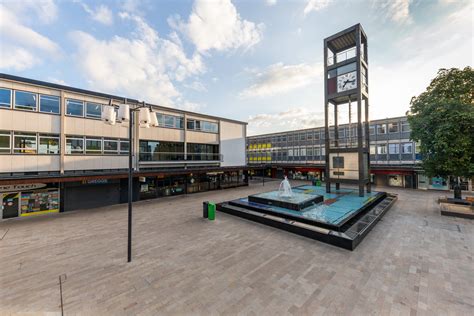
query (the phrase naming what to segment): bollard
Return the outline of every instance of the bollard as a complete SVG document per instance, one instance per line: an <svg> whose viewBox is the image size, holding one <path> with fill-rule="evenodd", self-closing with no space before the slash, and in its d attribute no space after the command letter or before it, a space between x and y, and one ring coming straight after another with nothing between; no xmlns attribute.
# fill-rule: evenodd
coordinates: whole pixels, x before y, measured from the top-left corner
<svg viewBox="0 0 474 316"><path fill-rule="evenodd" d="M208 219L210 220L214 220L215 218L216 205L214 203L210 202L208 204Z"/></svg>
<svg viewBox="0 0 474 316"><path fill-rule="evenodd" d="M209 203L208 201L204 201L203 204L203 218L208 218L208 211Z"/></svg>

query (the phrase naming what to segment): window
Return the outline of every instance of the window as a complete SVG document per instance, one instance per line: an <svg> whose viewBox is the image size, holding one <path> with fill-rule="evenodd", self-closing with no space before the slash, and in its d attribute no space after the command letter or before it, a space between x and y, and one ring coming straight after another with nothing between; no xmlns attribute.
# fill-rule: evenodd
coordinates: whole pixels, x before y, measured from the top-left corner
<svg viewBox="0 0 474 316"><path fill-rule="evenodd" d="M370 155L375 155L376 153L376 146L374 145L370 145Z"/></svg>
<svg viewBox="0 0 474 316"><path fill-rule="evenodd" d="M10 137L11 139L10 133L9 131L0 131L0 153L10 153Z"/></svg>
<svg viewBox="0 0 474 316"><path fill-rule="evenodd" d="M74 100L68 100L70 99L66 100L66 113L67 115L76 116L83 116L84 113L82 112L84 111L83 107L83 103L82 101Z"/></svg>
<svg viewBox="0 0 474 316"><path fill-rule="evenodd" d="M315 147L314 150L314 155L316 156L320 156L320 148L319 147Z"/></svg>
<svg viewBox="0 0 474 316"><path fill-rule="evenodd" d="M209 122L203 121L202 124L202 130L208 132L214 133L218 133L218 124L216 123Z"/></svg>
<svg viewBox="0 0 474 316"><path fill-rule="evenodd" d="M375 135L375 127L374 126L370 126L369 129L369 135Z"/></svg>
<svg viewBox="0 0 474 316"><path fill-rule="evenodd" d="M313 139L313 133L312 132L308 132L307 135L307 140L309 140L309 141Z"/></svg>
<svg viewBox="0 0 474 316"><path fill-rule="evenodd" d="M377 134L386 134L386 125L384 124L377 124Z"/></svg>
<svg viewBox="0 0 474 316"><path fill-rule="evenodd" d="M386 144L378 144L377 147L377 154L381 155L386 154L387 154L387 148Z"/></svg>
<svg viewBox="0 0 474 316"><path fill-rule="evenodd" d="M82 137L80 136L68 136L70 137L66 137L66 154L83 154L84 152L84 141Z"/></svg>
<svg viewBox="0 0 474 316"><path fill-rule="evenodd" d="M129 141L127 140L121 140L120 143L120 154L128 154L129 152Z"/></svg>
<svg viewBox="0 0 474 316"><path fill-rule="evenodd" d="M396 133L400 130L399 129L398 123L389 123L388 125L388 129L389 133Z"/></svg>
<svg viewBox="0 0 474 316"><path fill-rule="evenodd" d="M11 90L9 89L0 89L0 108L10 108L11 106Z"/></svg>
<svg viewBox="0 0 474 316"><path fill-rule="evenodd" d="M302 141L306 140L306 135L307 134L303 133L299 135L299 139Z"/></svg>
<svg viewBox="0 0 474 316"><path fill-rule="evenodd" d="M175 118L172 116L166 115L165 118L165 126L168 127L175 127Z"/></svg>
<svg viewBox="0 0 474 316"><path fill-rule="evenodd" d="M318 130L314 132L314 140L319 140L320 138L320 131Z"/></svg>
<svg viewBox="0 0 474 316"><path fill-rule="evenodd" d="M401 131L404 132L410 132L411 130L411 129L409 125L408 121L402 121L401 124Z"/></svg>
<svg viewBox="0 0 474 316"><path fill-rule="evenodd" d="M15 91L15 108L20 109L34 111L36 111L37 105L37 95L33 93L26 92L20 91Z"/></svg>
<svg viewBox="0 0 474 316"><path fill-rule="evenodd" d="M402 148L402 154L412 154L413 152L413 143L409 142L407 143L403 143L401 144Z"/></svg>
<svg viewBox="0 0 474 316"><path fill-rule="evenodd" d="M39 100L39 104L40 112L59 114L60 112L60 101L59 97L55 96L45 95L40 95Z"/></svg>
<svg viewBox="0 0 474 316"><path fill-rule="evenodd" d="M35 154L37 151L37 139L36 134L28 133L15 133L14 136L14 152L16 153L31 154Z"/></svg>
<svg viewBox="0 0 474 316"><path fill-rule="evenodd" d="M218 124L216 123L204 121L194 120L187 120L187 128L191 130L206 131L204 132L218 133Z"/></svg>
<svg viewBox="0 0 474 316"><path fill-rule="evenodd" d="M333 159L333 168L344 168L344 157L342 156L334 156Z"/></svg>
<svg viewBox="0 0 474 316"><path fill-rule="evenodd" d="M338 68L337 69L337 74L338 76L342 74L348 73L356 70L356 63L352 63L350 64L349 64L342 66Z"/></svg>
<svg viewBox="0 0 474 316"><path fill-rule="evenodd" d="M104 139L103 143L104 151L105 154L118 154L119 150L118 145L119 147L119 141L115 139Z"/></svg>
<svg viewBox="0 0 474 316"><path fill-rule="evenodd" d="M187 120L187 129L194 130L195 128L195 121L193 120Z"/></svg>
<svg viewBox="0 0 474 316"><path fill-rule="evenodd" d="M101 118L102 106L101 104L86 102L86 117L92 118L96 118L100 119Z"/></svg>
<svg viewBox="0 0 474 316"><path fill-rule="evenodd" d="M59 154L60 152L60 140L58 135L41 135L40 133L39 138L38 154Z"/></svg>
<svg viewBox="0 0 474 316"><path fill-rule="evenodd" d="M102 140L99 138L92 138L86 137L86 154L101 154L102 150Z"/></svg>
<svg viewBox="0 0 474 316"><path fill-rule="evenodd" d="M338 137L341 138L345 138L345 129L340 127L338 129Z"/></svg>
<svg viewBox="0 0 474 316"><path fill-rule="evenodd" d="M389 148L389 154L399 154L399 144L395 144L391 143L388 148Z"/></svg>

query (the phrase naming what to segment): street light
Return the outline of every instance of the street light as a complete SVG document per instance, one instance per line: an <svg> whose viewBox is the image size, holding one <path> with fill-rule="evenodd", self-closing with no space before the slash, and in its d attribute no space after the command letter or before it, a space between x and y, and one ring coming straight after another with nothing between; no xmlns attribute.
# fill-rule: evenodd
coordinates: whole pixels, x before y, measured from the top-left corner
<svg viewBox="0 0 474 316"><path fill-rule="evenodd" d="M128 228L127 261L131 263L132 257L132 221L133 177L133 136L134 114L135 112L139 111L139 126L143 128L149 128L150 126L157 127L158 123L156 116L152 110L151 105L148 105L144 102L133 108L128 105L125 98L125 103L119 105L118 114L115 110L115 107L111 100L108 106L103 106L101 118L106 124L113 125L117 122L121 123L129 121L129 155L128 178Z"/></svg>

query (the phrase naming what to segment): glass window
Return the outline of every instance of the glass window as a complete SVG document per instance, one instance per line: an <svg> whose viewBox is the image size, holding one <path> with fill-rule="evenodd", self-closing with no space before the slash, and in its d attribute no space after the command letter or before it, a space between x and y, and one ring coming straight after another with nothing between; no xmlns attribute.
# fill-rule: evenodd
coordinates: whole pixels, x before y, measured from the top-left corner
<svg viewBox="0 0 474 316"><path fill-rule="evenodd" d="M78 136L69 136L71 137L66 137L66 154L83 154L84 152L84 141L82 137Z"/></svg>
<svg viewBox="0 0 474 316"><path fill-rule="evenodd" d="M375 127L374 126L370 126L369 129L369 135L375 135Z"/></svg>
<svg viewBox="0 0 474 316"><path fill-rule="evenodd" d="M39 101L40 105L40 112L50 113L59 114L60 112L60 98L57 96L44 95L40 95Z"/></svg>
<svg viewBox="0 0 474 316"><path fill-rule="evenodd" d="M119 143L118 140L114 139L104 139L103 143L104 149L104 153L113 154L118 154L118 147Z"/></svg>
<svg viewBox="0 0 474 316"><path fill-rule="evenodd" d="M75 100L71 100L67 99L66 102L66 113L67 115L76 116L83 116L84 112L83 113L84 109L83 102L81 101Z"/></svg>
<svg viewBox="0 0 474 316"><path fill-rule="evenodd" d="M377 134L386 134L386 125L384 124L377 124Z"/></svg>
<svg viewBox="0 0 474 316"><path fill-rule="evenodd" d="M377 154L381 155L386 154L387 154L387 148L386 144L378 144L377 147Z"/></svg>
<svg viewBox="0 0 474 316"><path fill-rule="evenodd" d="M399 144L389 144L389 154L399 154Z"/></svg>
<svg viewBox="0 0 474 316"><path fill-rule="evenodd" d="M388 129L389 133L396 133L400 130L399 129L398 123L389 123L388 125Z"/></svg>
<svg viewBox="0 0 474 316"><path fill-rule="evenodd" d="M164 122L166 127L175 127L175 120L174 116L166 115L165 118L165 122Z"/></svg>
<svg viewBox="0 0 474 316"><path fill-rule="evenodd" d="M38 154L59 154L60 152L59 147L60 149L60 140L58 135L40 135L39 138Z"/></svg>
<svg viewBox="0 0 474 316"><path fill-rule="evenodd" d="M184 127L184 119L181 117L176 117L176 128L183 129Z"/></svg>
<svg viewBox="0 0 474 316"><path fill-rule="evenodd" d="M86 117L92 118L96 118L100 119L101 118L102 106L101 104L86 102Z"/></svg>
<svg viewBox="0 0 474 316"><path fill-rule="evenodd" d="M402 123L401 121L401 131L404 132L410 132L411 130L411 129L408 122L407 121L403 121Z"/></svg>
<svg viewBox="0 0 474 316"><path fill-rule="evenodd" d="M158 126L162 127L165 126L164 119L164 115L159 113L156 113L158 124Z"/></svg>
<svg viewBox="0 0 474 316"><path fill-rule="evenodd" d="M9 131L0 131L0 153L10 153L10 137L11 139L10 133Z"/></svg>
<svg viewBox="0 0 474 316"><path fill-rule="evenodd" d="M345 65L338 68L337 69L337 75L339 75L354 71L356 70L356 63L350 63L352 64Z"/></svg>
<svg viewBox="0 0 474 316"><path fill-rule="evenodd" d="M20 91L15 91L15 108L20 109L35 111L36 111L37 105L37 95L33 93Z"/></svg>
<svg viewBox="0 0 474 316"><path fill-rule="evenodd" d="M128 154L129 150L129 141L127 140L121 140L120 143L120 154Z"/></svg>
<svg viewBox="0 0 474 316"><path fill-rule="evenodd" d="M374 145L370 145L370 153L371 155L375 155L376 151L376 146Z"/></svg>
<svg viewBox="0 0 474 316"><path fill-rule="evenodd" d="M412 154L413 152L413 143L409 142L407 143L402 143L402 154Z"/></svg>
<svg viewBox="0 0 474 316"><path fill-rule="evenodd" d="M329 70L328 73L328 79L335 77L337 73L336 69L331 69L333 70Z"/></svg>
<svg viewBox="0 0 474 316"><path fill-rule="evenodd" d="M37 151L37 139L36 134L28 133L23 133L19 134L15 133L14 136L14 152L17 153L35 154Z"/></svg>
<svg viewBox="0 0 474 316"><path fill-rule="evenodd" d="M195 121L193 120L187 120L187 129L189 129L194 130L195 128Z"/></svg>
<svg viewBox="0 0 474 316"><path fill-rule="evenodd" d="M102 150L102 140L99 138L90 138L86 137L86 154L101 154Z"/></svg>
<svg viewBox="0 0 474 316"><path fill-rule="evenodd" d="M0 107L10 108L11 106L11 90L9 89L0 89Z"/></svg>

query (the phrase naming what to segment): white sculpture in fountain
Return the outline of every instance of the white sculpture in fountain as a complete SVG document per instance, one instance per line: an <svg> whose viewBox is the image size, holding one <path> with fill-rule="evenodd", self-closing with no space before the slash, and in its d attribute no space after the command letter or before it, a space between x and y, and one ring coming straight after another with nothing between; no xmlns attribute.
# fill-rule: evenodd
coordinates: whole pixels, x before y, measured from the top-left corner
<svg viewBox="0 0 474 316"><path fill-rule="evenodd" d="M279 196L284 197L290 198L293 196L293 192L292 191L291 186L287 178L287 176L284 176L284 180L281 182L279 187L278 194Z"/></svg>

